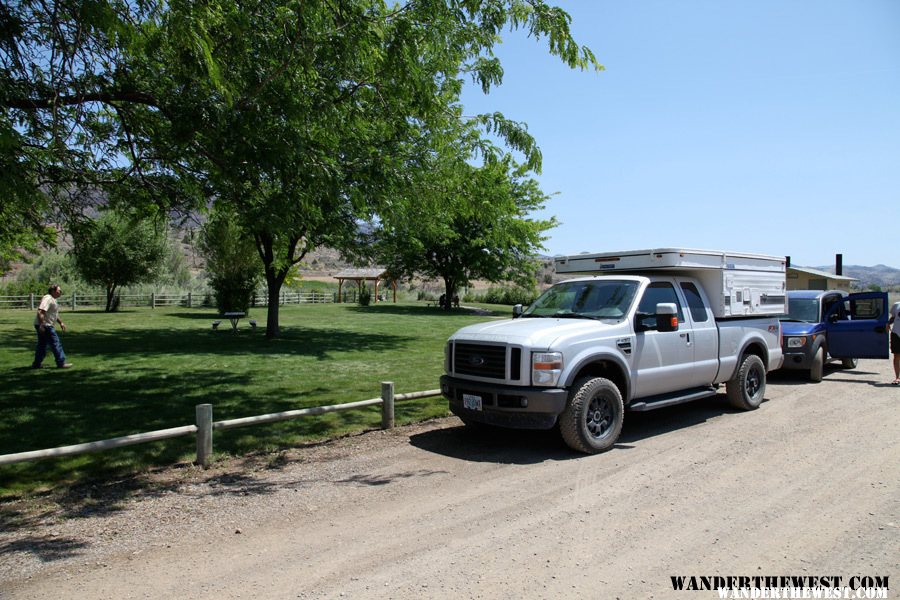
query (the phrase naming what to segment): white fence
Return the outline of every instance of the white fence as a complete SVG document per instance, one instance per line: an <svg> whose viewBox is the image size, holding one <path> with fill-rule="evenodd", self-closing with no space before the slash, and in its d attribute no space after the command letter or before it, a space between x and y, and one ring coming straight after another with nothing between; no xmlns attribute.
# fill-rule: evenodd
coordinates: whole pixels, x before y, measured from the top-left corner
<svg viewBox="0 0 900 600"><path fill-rule="evenodd" d="M122 294L118 295L120 307L148 307L152 308L173 306L194 307L213 306L212 296L210 292L189 292L176 294ZM280 305L320 303L331 303L337 301L337 294L328 292L302 292L286 291L279 294ZM106 306L106 294L87 294L74 293L59 297L58 303L72 311L89 307L94 308ZM31 294L16 296L0 296L0 308L36 310L42 295ZM252 306L268 306L268 292L261 292L253 295ZM356 292L345 292L342 296L343 302L356 302Z"/></svg>
<svg viewBox="0 0 900 600"><path fill-rule="evenodd" d="M196 462L204 467L208 466L213 450L213 430L220 429L224 430L245 426L289 420L300 417L330 413L381 404L381 429L389 429L394 427L394 400L405 400L438 396L442 393L439 389L395 395L392 382L381 382L381 397L336 405L315 407L215 422L212 420L213 408L211 404L203 404L195 406L195 424L119 437L105 440L47 449L10 454L0 456L0 465L32 461L48 458L74 455L117 448L189 435L197 433L197 457Z"/></svg>

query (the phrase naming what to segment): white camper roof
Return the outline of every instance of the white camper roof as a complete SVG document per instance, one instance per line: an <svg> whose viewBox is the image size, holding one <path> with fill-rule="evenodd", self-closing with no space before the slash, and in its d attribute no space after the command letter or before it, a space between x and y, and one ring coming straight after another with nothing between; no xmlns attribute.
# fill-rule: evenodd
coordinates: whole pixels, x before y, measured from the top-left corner
<svg viewBox="0 0 900 600"><path fill-rule="evenodd" d="M706 269L760 271L784 273L786 261L784 257L747 253L679 248L657 248L614 252L588 253L557 258L554 260L557 273L592 273L616 271L636 271L662 269L683 270Z"/></svg>

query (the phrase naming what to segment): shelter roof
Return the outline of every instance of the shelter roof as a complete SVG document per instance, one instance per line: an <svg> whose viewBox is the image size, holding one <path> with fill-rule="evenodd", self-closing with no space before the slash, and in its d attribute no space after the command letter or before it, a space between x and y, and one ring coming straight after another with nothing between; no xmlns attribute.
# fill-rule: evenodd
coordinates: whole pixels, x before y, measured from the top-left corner
<svg viewBox="0 0 900 600"><path fill-rule="evenodd" d="M365 268L345 269L334 275L334 278L339 279L361 280L366 279L379 279L386 278L388 274L387 270L382 267L375 267L373 268Z"/></svg>

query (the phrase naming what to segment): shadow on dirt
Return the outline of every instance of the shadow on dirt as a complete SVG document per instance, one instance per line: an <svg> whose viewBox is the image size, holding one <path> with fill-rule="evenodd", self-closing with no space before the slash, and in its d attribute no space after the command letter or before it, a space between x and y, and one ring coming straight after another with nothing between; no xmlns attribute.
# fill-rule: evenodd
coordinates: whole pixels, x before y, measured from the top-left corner
<svg viewBox="0 0 900 600"><path fill-rule="evenodd" d="M870 378L880 374L876 372L858 369L846 369L837 364L829 364L824 367L822 382L840 382L869 384L878 387L889 386L890 382L878 381ZM782 369L768 373L767 384L777 386L787 386L820 385L815 382L810 381L808 371L802 370Z"/></svg>
<svg viewBox="0 0 900 600"><path fill-rule="evenodd" d="M477 462L494 462L502 464L535 464L547 461L576 459L585 455L571 449L563 442L557 429L539 431L531 430L515 430L489 426L471 427L461 426L428 431L411 437L411 444L427 451L463 460ZM629 449L644 439L697 425L712 419L729 415L739 416L740 412L727 404L724 394L720 393L714 397L690 403L643 413L627 412L623 429L618 441L610 452Z"/></svg>

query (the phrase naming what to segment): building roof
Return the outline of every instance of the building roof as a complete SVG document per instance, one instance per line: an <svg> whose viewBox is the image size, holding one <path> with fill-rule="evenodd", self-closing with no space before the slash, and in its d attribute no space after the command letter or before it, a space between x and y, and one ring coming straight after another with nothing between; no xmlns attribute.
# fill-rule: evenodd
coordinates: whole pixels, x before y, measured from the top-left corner
<svg viewBox="0 0 900 600"><path fill-rule="evenodd" d="M788 272L793 271L816 277L845 282L857 281L859 279L835 274L824 271L808 268L791 266L786 268Z"/></svg>

